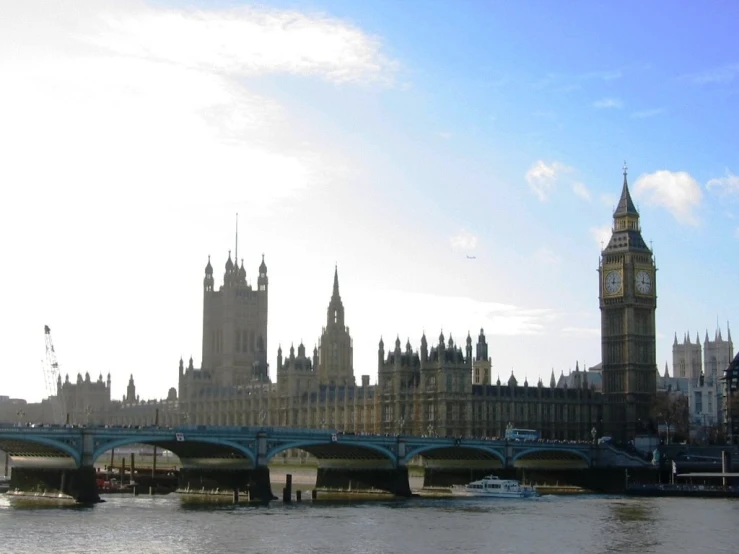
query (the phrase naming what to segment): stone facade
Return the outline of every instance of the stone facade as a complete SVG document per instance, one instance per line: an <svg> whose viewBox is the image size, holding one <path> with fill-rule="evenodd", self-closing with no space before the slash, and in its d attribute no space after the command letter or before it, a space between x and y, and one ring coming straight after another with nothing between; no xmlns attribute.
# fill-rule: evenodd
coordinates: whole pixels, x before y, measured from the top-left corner
<svg viewBox="0 0 739 554"><path fill-rule="evenodd" d="M57 397L60 401L62 408L62 414L66 421L81 423L101 423L107 420L107 415L111 407L111 378L109 373L105 382L101 373L96 381L92 382L90 376L87 372L83 378L81 374L77 375L76 383L71 383L67 374L63 383L59 380L57 386Z"/></svg>
<svg viewBox="0 0 739 554"><path fill-rule="evenodd" d="M422 435L492 437L502 437L508 425L541 431L542 438L587 440L593 427L601 423L601 395L588 385L587 379L578 380L576 388L550 386L545 388L540 379L535 387L530 387L527 381L519 385L513 373L504 385L499 378L494 385L475 383L475 377L489 371L490 365L484 331L481 329L473 358L472 337L467 335L464 350L456 345L450 336L447 342L441 333L436 345L429 348L425 333L421 339L420 351L414 352L409 341L402 350L400 340L396 339L394 349L385 356L383 340L379 343L378 356L377 414L379 418L375 432L392 434L403 433Z"/></svg>

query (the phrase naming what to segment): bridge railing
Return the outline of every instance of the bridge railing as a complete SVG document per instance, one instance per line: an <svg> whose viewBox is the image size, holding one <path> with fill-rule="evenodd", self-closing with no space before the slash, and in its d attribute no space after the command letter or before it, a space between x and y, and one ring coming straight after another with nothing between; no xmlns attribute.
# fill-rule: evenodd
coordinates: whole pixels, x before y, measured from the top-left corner
<svg viewBox="0 0 739 554"><path fill-rule="evenodd" d="M112 435L145 433L156 435L169 435L173 433L215 433L220 435L235 434L250 434L265 433L269 435L295 436L330 437L334 440L358 442L365 440L402 440L406 442L423 442L448 443L456 445L472 444L505 445L519 447L558 448L596 448L601 447L585 441L539 440L507 440L503 438L480 437L428 436L341 432L334 429L320 429L271 426L221 426L213 425L137 426L115 425L46 425L32 426L0 423L0 431L6 433L66 433L85 430L101 435Z"/></svg>
<svg viewBox="0 0 739 554"><path fill-rule="evenodd" d="M18 433L39 432L68 433L76 429L80 429L78 426L77 428L58 426L42 426L44 427L36 426L32 426L4 425L0 424L0 432L5 433L11 432Z"/></svg>

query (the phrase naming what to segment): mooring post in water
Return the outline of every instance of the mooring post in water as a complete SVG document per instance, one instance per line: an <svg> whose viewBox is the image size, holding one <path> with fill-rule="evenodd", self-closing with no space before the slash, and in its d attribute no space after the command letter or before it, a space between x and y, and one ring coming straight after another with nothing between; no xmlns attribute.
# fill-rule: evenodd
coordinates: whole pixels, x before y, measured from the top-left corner
<svg viewBox="0 0 739 554"><path fill-rule="evenodd" d="M4 477L6 478L8 477L9 465L9 456L7 452L4 452L5 459L4 462Z"/></svg>
<svg viewBox="0 0 739 554"><path fill-rule="evenodd" d="M291 497L292 493L291 489L292 485L292 475L287 473L286 478L286 482L285 486L283 490L283 503L291 503Z"/></svg>
<svg viewBox="0 0 739 554"><path fill-rule="evenodd" d="M157 448L158 447L154 446L153 451L152 473L151 474L153 479L155 477L156 471L157 452ZM159 414L159 408L155 408L155 417L154 426L158 428Z"/></svg>
<svg viewBox="0 0 739 554"><path fill-rule="evenodd" d="M299 502L301 501L302 493L302 491L300 490L296 490L296 501Z"/></svg>
<svg viewBox="0 0 739 554"><path fill-rule="evenodd" d="M130 455L130 479L129 481L132 486L135 482L134 478L135 468L135 454L132 452Z"/></svg>
<svg viewBox="0 0 739 554"><path fill-rule="evenodd" d="M111 455L110 462L108 470L109 473L108 478L110 478L110 473L112 473L115 463L115 458L114 460L115 452L115 448L114 448L112 449L111 450Z"/></svg>
<svg viewBox="0 0 739 554"><path fill-rule="evenodd" d="M233 489L233 502L234 504L238 504L239 502L239 491L238 487L237 487Z"/></svg>

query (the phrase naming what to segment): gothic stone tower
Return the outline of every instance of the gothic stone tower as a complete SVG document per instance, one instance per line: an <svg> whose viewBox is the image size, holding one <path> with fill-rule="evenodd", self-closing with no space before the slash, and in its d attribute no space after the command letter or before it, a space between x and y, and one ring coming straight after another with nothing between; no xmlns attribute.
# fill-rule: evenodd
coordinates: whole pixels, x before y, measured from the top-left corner
<svg viewBox="0 0 739 554"><path fill-rule="evenodd" d="M327 322L322 332L319 347L319 362L317 370L319 384L334 385L355 385L355 380L353 370L353 347L349 329L345 324L344 307L339 292L338 269L335 268L332 296L327 311Z"/></svg>
<svg viewBox="0 0 739 554"><path fill-rule="evenodd" d="M701 365L701 354L702 350L699 338L696 333L695 343L691 341L690 337L686 332L682 343L678 342L676 333L673 344L673 376L681 378L686 378L696 382L700 377L702 372Z"/></svg>
<svg viewBox="0 0 739 554"><path fill-rule="evenodd" d="M215 382L221 385L242 385L256 381L268 381L267 354L268 288L267 268L263 258L260 266L256 290L247 282L244 264L233 263L229 252L223 283L219 290L214 290L213 269L209 260L205 269L204 288L202 361L202 369L211 371Z"/></svg>
<svg viewBox="0 0 739 554"><path fill-rule="evenodd" d="M728 368L732 361L733 355L733 345L729 325L727 321L727 337L725 341L722 336L721 329L717 328L713 342L709 339L707 330L704 343L704 371L706 379L713 383L714 387L715 401L714 405L718 413L718 417L717 421L721 421L723 417L723 399L726 393L725 381L723 381L724 371Z"/></svg>
<svg viewBox="0 0 739 554"><path fill-rule="evenodd" d="M651 251L642 238L638 214L629 193L625 166L622 194L614 215L614 223L609 243L601 254L599 270L599 294L601 318L602 365L605 431L615 437L627 440L642 432L649 421L651 408L656 392L656 344L655 335L656 285L656 270Z"/></svg>
<svg viewBox="0 0 739 554"><path fill-rule="evenodd" d="M483 329L481 329L476 346L476 353L472 365L472 385L491 385L491 373L492 367L491 360L488 356L488 346ZM471 357L471 353L468 353L468 357Z"/></svg>

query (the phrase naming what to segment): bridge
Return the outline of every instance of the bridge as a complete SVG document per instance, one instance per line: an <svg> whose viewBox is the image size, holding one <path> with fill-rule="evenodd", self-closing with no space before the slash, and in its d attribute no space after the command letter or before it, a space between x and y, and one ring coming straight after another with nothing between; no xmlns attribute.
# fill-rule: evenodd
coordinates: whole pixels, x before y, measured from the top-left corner
<svg viewBox="0 0 739 554"><path fill-rule="evenodd" d="M83 501L98 500L94 465L106 452L133 444L145 444L169 450L180 458L180 485L184 488L209 486L249 491L251 499L268 500L274 498L270 487L268 463L286 450L304 450L318 459L317 487L357 490L362 487L384 490L400 496L410 496L408 465L414 458L423 460L425 487L464 483L485 473L548 472L566 472L571 475L593 475L600 470L649 467L645 461L605 445L540 441L524 442L470 438L368 435L343 434L328 430L261 427L182 426L175 428L148 427L142 428L110 427L38 427L0 426L0 449L6 452L12 461L15 486L28 486L34 479Z"/></svg>

